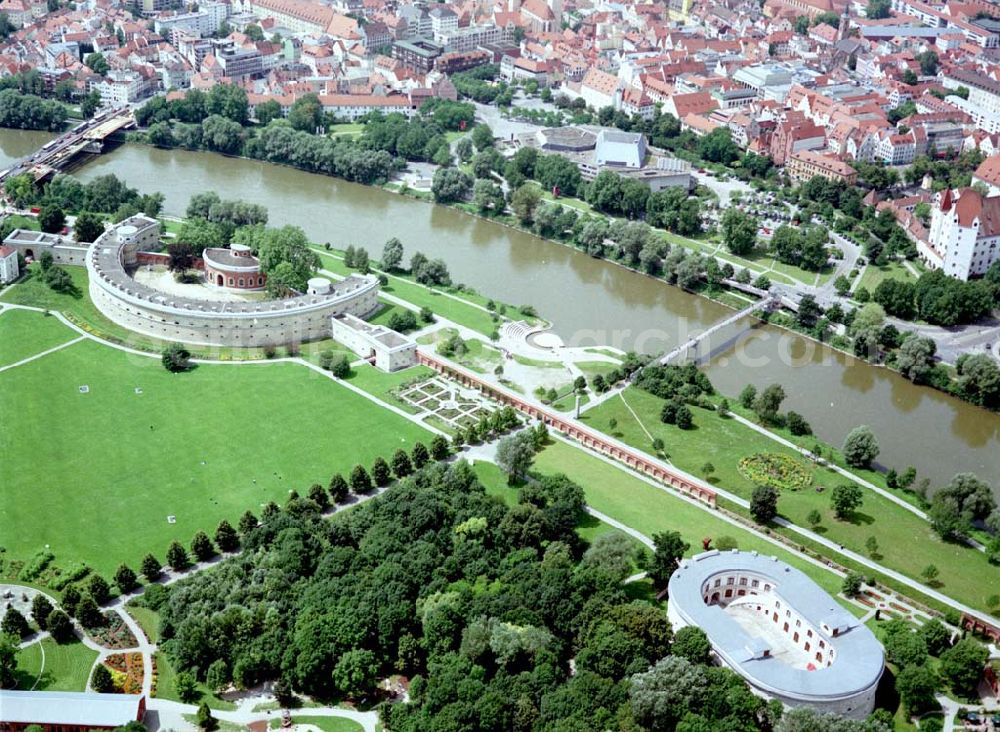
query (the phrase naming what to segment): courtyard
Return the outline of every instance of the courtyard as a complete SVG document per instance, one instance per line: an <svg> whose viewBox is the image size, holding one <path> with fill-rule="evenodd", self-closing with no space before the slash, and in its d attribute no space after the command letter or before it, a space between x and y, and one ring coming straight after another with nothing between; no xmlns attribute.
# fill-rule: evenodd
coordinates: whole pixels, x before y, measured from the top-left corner
<svg viewBox="0 0 1000 732"><path fill-rule="evenodd" d="M481 417L492 412L491 404L475 390L462 387L441 377L436 376L401 388L397 397L424 415L437 417L452 429L465 429L478 423Z"/></svg>

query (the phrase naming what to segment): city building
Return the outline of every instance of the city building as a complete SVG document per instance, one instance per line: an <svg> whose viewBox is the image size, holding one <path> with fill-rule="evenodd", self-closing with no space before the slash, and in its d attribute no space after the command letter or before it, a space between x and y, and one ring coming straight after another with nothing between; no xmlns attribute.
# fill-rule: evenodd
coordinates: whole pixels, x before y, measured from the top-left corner
<svg viewBox="0 0 1000 732"><path fill-rule="evenodd" d="M60 264L83 265L85 261L87 245L74 242L57 234L53 234L26 229L15 229L4 239L3 244L4 249L11 249L18 253L27 260L37 260L45 252L51 254L54 263Z"/></svg>
<svg viewBox="0 0 1000 732"><path fill-rule="evenodd" d="M786 164L786 171L790 178L797 182L805 182L816 176L820 176L830 180L843 182L849 185L855 185L857 178L857 174L854 168L842 161L806 149L791 155Z"/></svg>
<svg viewBox="0 0 1000 732"><path fill-rule="evenodd" d="M6 284L12 282L18 278L20 274L17 249L6 245L0 245L0 284Z"/></svg>
<svg viewBox="0 0 1000 732"><path fill-rule="evenodd" d="M436 59L444 52L443 46L427 39L419 38L396 41L392 47L392 57L400 61L405 67L417 72L426 74L434 68Z"/></svg>
<svg viewBox="0 0 1000 732"><path fill-rule="evenodd" d="M87 732L91 730L110 730L143 719L146 707L145 696L129 694L0 690L0 728L6 732L23 732L30 726L37 725L45 732Z"/></svg>
<svg viewBox="0 0 1000 732"><path fill-rule="evenodd" d="M754 692L765 698L778 700L787 706L804 706L854 719L865 719L874 709L876 690L884 668L884 651L872 632L804 573L774 558L753 552L712 550L683 561L668 582L668 616L675 631L687 626L700 627L707 635L717 660L744 678Z"/></svg>
<svg viewBox="0 0 1000 732"><path fill-rule="evenodd" d="M927 244L918 243L918 253L926 264L932 268L941 269L947 274L962 280L983 275L994 261L1000 259L1000 195L983 196L976 188L969 187L955 190L947 189L937 195L932 210Z"/></svg>
<svg viewBox="0 0 1000 732"><path fill-rule="evenodd" d="M333 339L346 346L363 358L368 360L381 370L388 372L409 368L417 363L417 353L415 341L384 326L371 324L348 313L344 313L331 317L331 331Z"/></svg>

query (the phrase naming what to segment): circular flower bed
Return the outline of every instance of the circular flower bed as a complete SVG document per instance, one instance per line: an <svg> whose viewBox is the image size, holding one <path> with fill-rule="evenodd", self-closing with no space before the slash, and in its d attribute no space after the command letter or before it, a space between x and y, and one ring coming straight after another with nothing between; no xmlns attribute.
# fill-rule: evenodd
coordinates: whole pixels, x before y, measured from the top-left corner
<svg viewBox="0 0 1000 732"><path fill-rule="evenodd" d="M809 486L812 481L812 475L808 466L787 455L771 453L757 453L745 457L740 460L738 467L739 471L745 478L758 485L769 485L780 490L798 490Z"/></svg>

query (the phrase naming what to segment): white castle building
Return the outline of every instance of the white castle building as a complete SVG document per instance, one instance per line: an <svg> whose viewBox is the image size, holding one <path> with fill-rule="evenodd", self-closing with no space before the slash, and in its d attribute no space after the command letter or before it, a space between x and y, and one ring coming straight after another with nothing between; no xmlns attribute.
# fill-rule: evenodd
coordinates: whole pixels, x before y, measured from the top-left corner
<svg viewBox="0 0 1000 732"><path fill-rule="evenodd" d="M1000 196L984 196L974 188L969 187L955 190L947 189L937 195L932 212L928 241L918 243L918 252L925 263L932 268L941 269L947 274L962 280L983 275L994 261L1000 258Z"/></svg>
<svg viewBox="0 0 1000 732"><path fill-rule="evenodd" d="M719 661L743 677L755 693L767 699L777 699L787 706L804 706L854 719L863 719L874 710L876 690L884 668L884 651L872 632L802 572L776 559L751 552L713 550L684 561L668 582L668 616L675 630L691 625L703 628Z"/></svg>

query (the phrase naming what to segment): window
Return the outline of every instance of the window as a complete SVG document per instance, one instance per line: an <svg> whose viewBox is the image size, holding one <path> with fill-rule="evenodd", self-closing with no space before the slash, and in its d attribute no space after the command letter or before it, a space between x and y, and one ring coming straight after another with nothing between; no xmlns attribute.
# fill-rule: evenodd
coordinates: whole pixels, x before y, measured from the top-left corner
<svg viewBox="0 0 1000 732"><path fill-rule="evenodd" d="M797 632L796 631L793 635L793 641L797 643L799 640L799 633Z"/></svg>
<svg viewBox="0 0 1000 732"><path fill-rule="evenodd" d="M795 627L797 628L801 627L801 622L800 620L796 620Z"/></svg>
<svg viewBox="0 0 1000 732"><path fill-rule="evenodd" d="M753 588L757 588L759 585L759 581L757 580L752 580L751 587Z"/></svg>
<svg viewBox="0 0 1000 732"><path fill-rule="evenodd" d="M228 281L229 286L233 286L234 282L234 278L229 276Z"/></svg>
<svg viewBox="0 0 1000 732"><path fill-rule="evenodd" d="M805 642L804 647L804 651L807 652L810 650L810 644L809 642Z"/></svg>
<svg viewBox="0 0 1000 732"><path fill-rule="evenodd" d="M807 630L807 637L811 638L813 637L813 633L811 629L809 630Z"/></svg>
<svg viewBox="0 0 1000 732"><path fill-rule="evenodd" d="M788 632L789 628L789 624L787 622L783 624L783 630L784 632Z"/></svg>
<svg viewBox="0 0 1000 732"><path fill-rule="evenodd" d="M734 583L734 578L732 577L728 577L726 581L726 584L729 585L733 585Z"/></svg>
<svg viewBox="0 0 1000 732"><path fill-rule="evenodd" d="M743 577L741 577L738 583L742 586L746 586L747 584L747 578Z"/></svg>
<svg viewBox="0 0 1000 732"><path fill-rule="evenodd" d="M716 579L714 582L714 587L718 588L721 584L721 580L720 579Z"/></svg>

